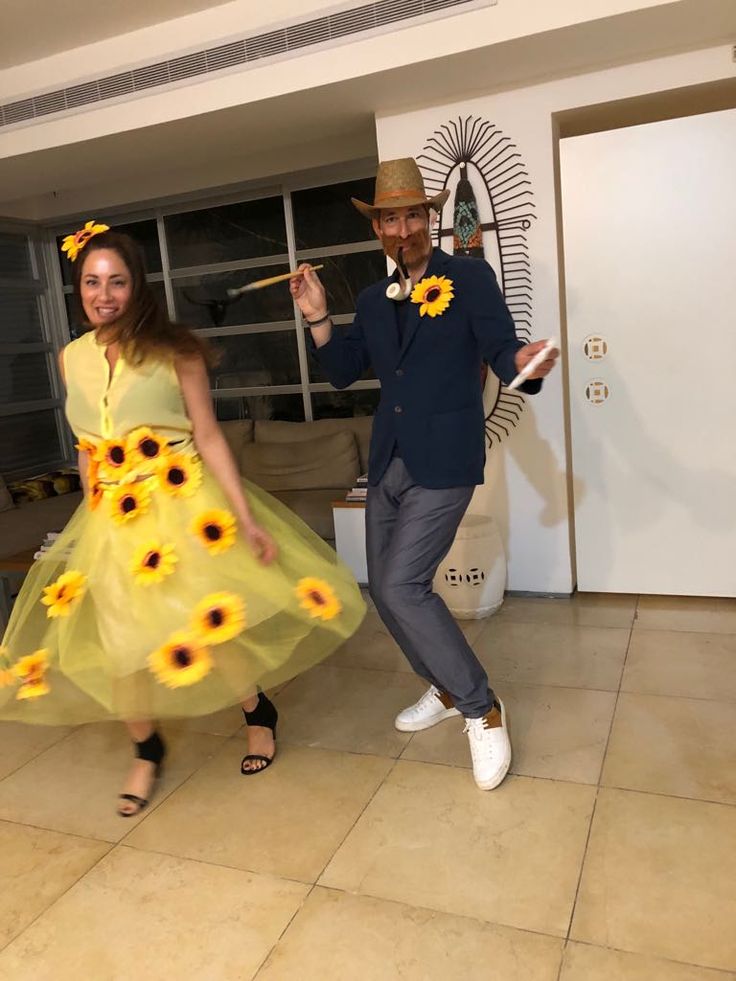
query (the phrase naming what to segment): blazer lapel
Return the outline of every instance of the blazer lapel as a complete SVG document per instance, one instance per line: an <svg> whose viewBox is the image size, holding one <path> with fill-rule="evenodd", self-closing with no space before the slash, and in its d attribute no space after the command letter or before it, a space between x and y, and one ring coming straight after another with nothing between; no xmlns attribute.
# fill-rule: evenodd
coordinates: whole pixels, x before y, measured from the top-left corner
<svg viewBox="0 0 736 981"><path fill-rule="evenodd" d="M420 326L422 319L419 314L420 306L409 299L410 309L399 353L399 361L404 357ZM438 248L434 248L427 268L422 279L428 278L433 275L442 275L446 264L447 255Z"/></svg>

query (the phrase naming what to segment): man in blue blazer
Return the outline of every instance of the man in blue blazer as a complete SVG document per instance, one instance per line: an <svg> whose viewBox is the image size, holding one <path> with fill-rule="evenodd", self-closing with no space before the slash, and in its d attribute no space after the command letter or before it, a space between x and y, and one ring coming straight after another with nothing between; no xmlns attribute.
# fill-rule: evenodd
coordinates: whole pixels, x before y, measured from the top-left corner
<svg viewBox="0 0 736 981"><path fill-rule="evenodd" d="M441 598L431 588L437 567L449 550L476 485L484 482L485 436L480 369L484 358L502 382L509 383L546 342L524 345L519 339L492 269L484 260L448 255L430 244L430 208L440 211L450 191L428 198L415 160L408 158L379 164L373 205L353 199L353 204L371 221L387 255L397 263L396 273L359 294L354 322L346 332L333 330L323 285L308 265L300 267L303 275L291 281L291 291L311 332L315 355L335 388L349 387L371 365L381 383L381 398L374 421L369 460L366 538L370 592L380 616L416 672L431 686L419 701L399 714L394 724L402 731L420 731L452 716L465 716L476 783L483 790L499 786L510 766L511 754L504 706L489 687L487 675ZM521 388L530 393L537 392L558 355L555 350Z"/></svg>

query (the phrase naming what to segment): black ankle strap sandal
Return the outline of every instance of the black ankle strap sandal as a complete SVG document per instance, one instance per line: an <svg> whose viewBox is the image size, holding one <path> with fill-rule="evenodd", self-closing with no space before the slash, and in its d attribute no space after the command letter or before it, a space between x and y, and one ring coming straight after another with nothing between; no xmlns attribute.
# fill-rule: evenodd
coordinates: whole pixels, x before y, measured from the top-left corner
<svg viewBox="0 0 736 981"><path fill-rule="evenodd" d="M134 741L135 753L137 758L154 764L154 782L160 777L163 767L163 761L166 751L165 745L158 732L154 731L148 739L140 742ZM136 809L129 812L118 809L119 816L124 817L136 816L148 805L149 800L133 794L124 793L119 795L119 800L128 801L136 805Z"/></svg>
<svg viewBox="0 0 736 981"><path fill-rule="evenodd" d="M263 692L258 692L258 704L251 712L243 711L246 723L250 726L258 726L271 729L275 740L278 713L274 705ZM261 773L274 761L275 752L273 757L268 757L258 754L249 754L243 757L241 764L241 774L246 776ZM262 766L252 768L246 767L248 761L263 762Z"/></svg>

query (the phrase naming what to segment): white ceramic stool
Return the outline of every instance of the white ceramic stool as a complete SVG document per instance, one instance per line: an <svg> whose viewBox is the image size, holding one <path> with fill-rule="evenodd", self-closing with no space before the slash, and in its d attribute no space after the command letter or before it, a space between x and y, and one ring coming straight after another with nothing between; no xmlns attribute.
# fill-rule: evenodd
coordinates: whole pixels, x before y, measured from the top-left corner
<svg viewBox="0 0 736 981"><path fill-rule="evenodd" d="M454 616L460 619L479 619L491 615L500 607L503 601L507 574L505 551L497 528L492 518L484 515L466 514L461 521L453 544L448 554L440 565L434 580L434 589L443 599Z"/></svg>

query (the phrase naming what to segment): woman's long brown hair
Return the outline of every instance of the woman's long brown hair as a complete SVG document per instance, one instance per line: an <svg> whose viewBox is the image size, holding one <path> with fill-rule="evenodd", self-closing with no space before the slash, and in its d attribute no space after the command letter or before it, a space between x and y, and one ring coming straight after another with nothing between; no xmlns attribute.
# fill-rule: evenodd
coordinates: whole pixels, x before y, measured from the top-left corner
<svg viewBox="0 0 736 981"><path fill-rule="evenodd" d="M86 320L81 300L81 283L85 262L94 251L108 249L116 252L125 264L131 276L132 293L130 303L122 318L111 326L110 343L117 341L126 360L136 367L149 360L160 361L172 360L178 357L190 358L201 357L209 367L214 360L210 347L188 327L171 321L147 282L142 252L136 242L126 234L110 230L95 236L89 241L73 265L73 282L75 298L85 324Z"/></svg>

